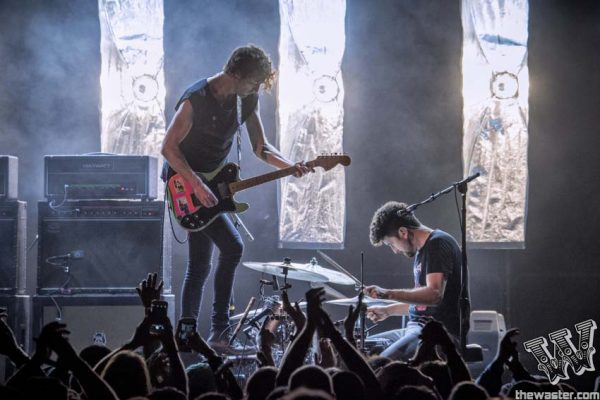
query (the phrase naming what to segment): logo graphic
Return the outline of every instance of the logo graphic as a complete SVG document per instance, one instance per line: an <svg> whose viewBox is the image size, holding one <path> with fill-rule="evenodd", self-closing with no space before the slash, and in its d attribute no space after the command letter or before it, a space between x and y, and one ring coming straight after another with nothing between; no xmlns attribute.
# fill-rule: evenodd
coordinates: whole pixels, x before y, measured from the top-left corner
<svg viewBox="0 0 600 400"><path fill-rule="evenodd" d="M587 371L595 371L592 358L596 351L593 345L594 335L597 325L594 320L591 319L575 324L575 329L579 335L579 345L577 349L571 340L572 336L571 331L565 328L553 332L548 335L550 342L554 344L554 352L552 355L548 349L548 342L545 337L541 336L523 343L525 350L533 355L538 363L538 369L546 374L552 384L557 384L561 379L565 380L569 378L568 369L570 365L576 375L581 375Z"/></svg>

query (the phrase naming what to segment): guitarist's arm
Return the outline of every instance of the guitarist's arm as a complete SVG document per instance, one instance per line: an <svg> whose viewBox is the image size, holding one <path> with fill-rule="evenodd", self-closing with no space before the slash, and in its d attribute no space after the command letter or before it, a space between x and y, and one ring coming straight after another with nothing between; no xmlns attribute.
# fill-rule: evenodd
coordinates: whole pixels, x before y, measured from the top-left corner
<svg viewBox="0 0 600 400"><path fill-rule="evenodd" d="M167 130L165 138L163 142L161 152L173 170L182 176L194 189L194 193L203 206L208 207L215 206L218 202L217 198L192 169L185 158L183 153L180 148L180 144L188 134L193 124L193 109L189 100L185 100L178 109Z"/></svg>
<svg viewBox="0 0 600 400"><path fill-rule="evenodd" d="M268 142L265 135L263 126L259 111L259 104L258 102L253 112L249 115L245 122L253 150L256 156L267 163L277 168L281 169L295 166L297 171L294 176L301 176L310 171L303 161L295 164L287 159L281 152Z"/></svg>

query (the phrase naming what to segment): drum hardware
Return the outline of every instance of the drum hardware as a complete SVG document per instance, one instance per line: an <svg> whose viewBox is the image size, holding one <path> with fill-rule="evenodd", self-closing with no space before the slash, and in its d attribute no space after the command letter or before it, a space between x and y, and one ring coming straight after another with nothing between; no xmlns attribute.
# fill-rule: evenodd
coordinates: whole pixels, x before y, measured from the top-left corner
<svg viewBox="0 0 600 400"><path fill-rule="evenodd" d="M243 314L235 328L231 336L229 341L229 345L232 345L234 341L241 329L244 323L251 308L256 300L255 297L251 297L251 298L244 311Z"/></svg>

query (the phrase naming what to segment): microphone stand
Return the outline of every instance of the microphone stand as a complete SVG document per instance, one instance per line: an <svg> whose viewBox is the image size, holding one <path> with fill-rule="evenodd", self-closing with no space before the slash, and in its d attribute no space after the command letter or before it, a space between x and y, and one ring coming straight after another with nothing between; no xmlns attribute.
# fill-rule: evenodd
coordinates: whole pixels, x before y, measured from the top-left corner
<svg viewBox="0 0 600 400"><path fill-rule="evenodd" d="M253 235L251 233L247 228L241 219L237 214L233 212L234 213L230 213L230 215L233 221L234 225L238 231L243 231L250 241L254 241L255 239Z"/></svg>
<svg viewBox="0 0 600 400"><path fill-rule="evenodd" d="M467 253L466 242L466 196L468 189L467 184L481 175L477 172L458 182L457 182L437 193L433 193L430 197L419 203L412 204L398 214L401 217L407 215L415 210L422 205L432 202L439 197L450 192L455 189L461 194L462 203L461 208L461 217L460 221L461 235L461 254L462 258L461 273L461 288L459 301L460 321L460 344L463 355L465 354L466 344L466 339L470 326L470 304L468 278Z"/></svg>

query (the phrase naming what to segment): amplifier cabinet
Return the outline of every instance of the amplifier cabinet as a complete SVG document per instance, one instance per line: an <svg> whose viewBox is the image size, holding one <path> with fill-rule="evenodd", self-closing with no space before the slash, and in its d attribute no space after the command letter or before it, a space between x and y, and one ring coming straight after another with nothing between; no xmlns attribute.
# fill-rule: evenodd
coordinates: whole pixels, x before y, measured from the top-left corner
<svg viewBox="0 0 600 400"><path fill-rule="evenodd" d="M0 294L23 294L25 290L26 264L26 202L20 201L8 201L4 202L0 202Z"/></svg>
<svg viewBox="0 0 600 400"><path fill-rule="evenodd" d="M151 272L157 272L163 280L163 230L164 202L126 201L104 200L67 202L60 207L51 207L49 203L43 202L38 203L38 230L39 234L38 251L37 294L112 293L134 293L139 282Z"/></svg>
<svg viewBox="0 0 600 400"><path fill-rule="evenodd" d="M18 158L13 156L0 155L0 201L5 200L14 200L18 198Z"/></svg>
<svg viewBox="0 0 600 400"><path fill-rule="evenodd" d="M45 178L44 183L45 198L58 200L65 199L73 200L82 199L141 199L145 200L157 198L158 169L157 157L133 155L107 155L48 155L44 157Z"/></svg>

